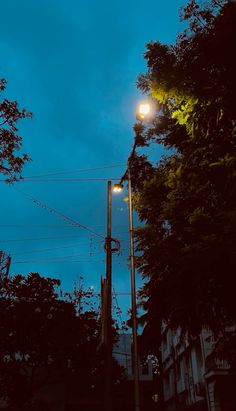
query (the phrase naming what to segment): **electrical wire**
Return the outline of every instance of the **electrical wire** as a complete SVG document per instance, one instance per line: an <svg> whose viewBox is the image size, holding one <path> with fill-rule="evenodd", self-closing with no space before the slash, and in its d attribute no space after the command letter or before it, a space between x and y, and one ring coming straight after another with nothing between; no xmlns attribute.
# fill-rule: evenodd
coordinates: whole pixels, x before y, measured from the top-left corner
<svg viewBox="0 0 236 411"><path fill-rule="evenodd" d="M16 242L27 241L32 241L36 240L36 241L40 240L44 240L53 239L53 240L58 239L63 239L80 238L82 237L74 236L57 236L53 237L31 237L15 239L6 239L0 240L0 243Z"/></svg>
<svg viewBox="0 0 236 411"><path fill-rule="evenodd" d="M100 263L105 261L103 260L48 260L50 261L44 260L23 260L19 261L15 261L11 262L11 265L22 264L35 263L47 263L45 264L54 263L89 263L96 262L96 263L100 262Z"/></svg>
<svg viewBox="0 0 236 411"><path fill-rule="evenodd" d="M80 224L80 223L70 217L69 217L64 214L63 214L54 208L52 208L41 201L22 191L13 187L14 189L23 195L28 199L37 205L43 208L56 215L60 218L72 225L83 229L95 235L96 236L103 238L105 241L105 236L102 235L89 228L88 226Z"/></svg>
<svg viewBox="0 0 236 411"><path fill-rule="evenodd" d="M56 175L71 174L75 173L91 171L95 171L100 170L114 168L119 167L123 167L126 165L124 164L117 164L115 165L98 167L83 169L78 169L67 171L55 172L47 173L31 176L24 176L23 179L34 178L44 177Z"/></svg>
<svg viewBox="0 0 236 411"><path fill-rule="evenodd" d="M68 239L75 238L79 239L84 237L72 236L57 236L53 237L32 237L13 239L2 239L1 238L0 243L8 243L15 242L30 241L48 240L63 239ZM119 239L120 242L125 242L130 241L127 239ZM100 243L102 240L98 241L93 241L94 244ZM79 245L85 245L85 243L81 244Z"/></svg>
<svg viewBox="0 0 236 411"><path fill-rule="evenodd" d="M68 224L69 225L55 224L0 224L0 227L13 228L34 228L38 227L51 228L71 228L72 226Z"/></svg>
<svg viewBox="0 0 236 411"><path fill-rule="evenodd" d="M53 259L53 260L57 260L60 261L60 259L64 259L77 257L90 255L95 254L101 254L102 252L103 251L97 252L91 252L80 254L82 253L75 253L68 255L53 256L44 258L37 258L30 261L44 260L48 260L49 261Z"/></svg>
<svg viewBox="0 0 236 411"><path fill-rule="evenodd" d="M46 228L71 228L71 225L53 224L0 224L0 227L11 228L37 228L41 227ZM103 228L107 226L105 224L101 224L99 225L94 225L94 227L99 227ZM126 234L129 232L127 231L122 232L114 230L115 232L120 234L124 233ZM122 227L122 225L120 224L115 224L117 225L113 225L113 229L116 226ZM127 225L123 225L124 227Z"/></svg>
<svg viewBox="0 0 236 411"><path fill-rule="evenodd" d="M28 251L23 251L11 254L11 256L26 254L32 254L40 252L51 251L59 249L71 248L74 247L89 246L88 244L74 243L75 244L60 246L47 248L34 250ZM86 254L93 254L96 252L90 251ZM97 243L99 243L98 241Z"/></svg>
<svg viewBox="0 0 236 411"><path fill-rule="evenodd" d="M113 286L113 291L112 295L116 303L116 305L118 312L118 316L120 320L120 327L121 329L124 323L124 321L122 317L122 311L119 305L117 297L117 294L114 287Z"/></svg>
<svg viewBox="0 0 236 411"><path fill-rule="evenodd" d="M108 177L106 178L46 178L48 179L40 178L32 178L22 179L17 183L22 182L69 182L88 181L109 181L107 180L115 181L119 181L120 177L110 178L112 177ZM4 179L0 179L0 183L1 182L7 181Z"/></svg>

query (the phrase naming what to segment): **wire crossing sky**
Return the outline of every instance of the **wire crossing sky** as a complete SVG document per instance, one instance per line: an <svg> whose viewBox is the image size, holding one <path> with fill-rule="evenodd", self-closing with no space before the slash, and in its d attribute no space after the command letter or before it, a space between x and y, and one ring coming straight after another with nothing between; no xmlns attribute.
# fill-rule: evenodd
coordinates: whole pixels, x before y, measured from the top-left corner
<svg viewBox="0 0 236 411"><path fill-rule="evenodd" d="M38 272L42 275L59 278L62 282L62 288L70 291L82 275L86 287L93 286L95 291L99 292L100 278L105 272L105 256L103 239L106 235L107 180L119 178L124 174L128 157L133 144L133 128L136 106L142 97L136 88L137 75L145 70L144 52L146 44L150 41L173 43L181 27L178 16L180 7L185 5L185 0L173 0L169 2L153 0L144 5L143 1L106 0L85 2L81 0L11 0L1 4L2 17L0 28L0 76L7 80L7 88L2 97L18 101L20 106L33 112L33 119L27 119L19 123L19 133L23 138L23 149L32 159L23 170L23 181L14 184L15 190L1 179L0 184L1 195L0 210L0 249L12 255L11 275L18 273ZM112 235L121 240L121 253L113 255L113 282L120 308L127 310L130 305L130 283L128 261L128 211L123 195L112 196ZM163 153L161 146L156 148L155 158L159 158ZM33 200L21 194L20 190ZM64 218L58 219L60 213ZM135 225L139 224L135 217Z"/></svg>
<svg viewBox="0 0 236 411"><path fill-rule="evenodd" d="M100 234L97 233L93 230L87 226L79 223L79 222L60 212L54 208L52 208L46 204L35 198L26 193L21 190L15 190L22 194L31 201L40 207L47 210L71 225L77 227L81 228L89 232L89 233L102 238L105 239L105 237Z"/></svg>

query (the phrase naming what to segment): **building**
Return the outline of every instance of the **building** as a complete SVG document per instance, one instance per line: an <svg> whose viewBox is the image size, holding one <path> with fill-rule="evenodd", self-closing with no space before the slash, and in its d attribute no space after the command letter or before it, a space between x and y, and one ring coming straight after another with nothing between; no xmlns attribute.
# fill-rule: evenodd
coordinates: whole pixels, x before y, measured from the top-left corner
<svg viewBox="0 0 236 411"><path fill-rule="evenodd" d="M119 334L118 340L113 349L113 356L121 366L125 369L127 376L128 380L133 380L132 354L132 334L128 333ZM144 363L140 361L139 366L139 381L153 381L153 367L151 359L147 359Z"/></svg>
<svg viewBox="0 0 236 411"><path fill-rule="evenodd" d="M127 380L116 389L116 402L117 410L129 411L134 409L134 379L132 363L132 334L124 333L120 334L117 342L113 348L113 356L121 366L125 368ZM139 360L139 385L140 405L142 411L157 411L157 407L155 401L157 394L156 382L154 377L153 366L153 362L151 358L147 358L145 361Z"/></svg>
<svg viewBox="0 0 236 411"><path fill-rule="evenodd" d="M234 393L236 392L236 376L231 372L230 367L226 360L223 360L216 357L213 351L214 343L212 332L208 329L203 329L197 337L190 340L182 333L180 328L173 330L164 323L162 327L161 350L163 381L163 393L165 408L166 411L182 410L221 411L236 411L236 401Z"/></svg>

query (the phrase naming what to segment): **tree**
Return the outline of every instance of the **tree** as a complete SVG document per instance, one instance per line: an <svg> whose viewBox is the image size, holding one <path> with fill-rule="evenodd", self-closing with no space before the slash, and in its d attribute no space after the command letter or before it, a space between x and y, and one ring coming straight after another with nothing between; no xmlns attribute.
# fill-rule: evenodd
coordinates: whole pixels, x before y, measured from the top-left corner
<svg viewBox="0 0 236 411"><path fill-rule="evenodd" d="M5 281L1 289L0 304L0 397L8 400L10 404L20 407L26 404L30 404L30 408L37 392L45 385L60 382L66 384L76 380L77 392L82 396L91 395L96 392L102 391L102 356L96 351L98 342L100 324L97 318L97 314L90 306L91 292L83 291L81 287L77 290L72 295L61 293L59 289L59 280L41 277L38 273L32 273L25 277L18 275Z"/></svg>
<svg viewBox="0 0 236 411"><path fill-rule="evenodd" d="M157 343L153 338L160 326L161 319L166 319L174 326L180 325L192 334L196 334L203 324L207 324L217 333L222 332L227 325L235 324L236 316L234 278L236 265L236 111L234 102L236 90L235 74L236 70L235 58L236 47L232 40L236 34L236 3L221 0L205 2L203 8L198 2L191 0L182 11L182 18L189 21L189 26L177 39L174 46L164 45L159 42L149 43L145 55L148 68L147 73L139 77L138 86L142 91L152 96L159 108L158 116L149 124L143 125L141 131L135 125L136 143L138 148L153 142L164 145L168 153L154 168L145 156L140 157L135 152L129 160L135 193L134 204L144 225L136 231L137 250L139 254L137 265L146 282L141 292L142 304L146 311L142 319L146 324L143 335L149 342L149 348Z"/></svg>
<svg viewBox="0 0 236 411"><path fill-rule="evenodd" d="M31 117L33 115L24 109L19 109L17 101L10 101L4 98L0 104L0 173L7 177L5 181L10 182L15 181L19 179L22 168L25 163L30 160L29 156L26 154L16 155L16 152L20 150L22 145L22 138L18 135L18 131L17 124L19 120L27 117ZM0 92L4 91L6 87L6 82L4 79L0 79Z"/></svg>

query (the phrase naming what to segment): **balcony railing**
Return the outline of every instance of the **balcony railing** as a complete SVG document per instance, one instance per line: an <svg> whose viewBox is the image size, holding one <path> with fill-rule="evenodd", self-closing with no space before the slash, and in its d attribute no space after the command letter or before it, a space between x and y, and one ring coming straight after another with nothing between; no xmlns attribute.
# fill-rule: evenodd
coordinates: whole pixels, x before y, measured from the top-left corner
<svg viewBox="0 0 236 411"><path fill-rule="evenodd" d="M206 358L206 369L207 371L214 370L224 370L226 371L230 369L230 365L226 359L223 359L216 357L213 353Z"/></svg>

